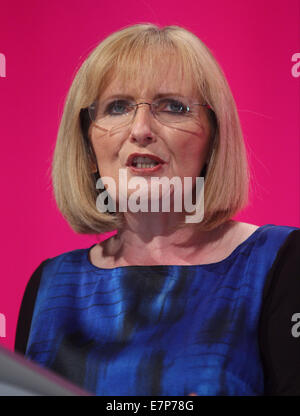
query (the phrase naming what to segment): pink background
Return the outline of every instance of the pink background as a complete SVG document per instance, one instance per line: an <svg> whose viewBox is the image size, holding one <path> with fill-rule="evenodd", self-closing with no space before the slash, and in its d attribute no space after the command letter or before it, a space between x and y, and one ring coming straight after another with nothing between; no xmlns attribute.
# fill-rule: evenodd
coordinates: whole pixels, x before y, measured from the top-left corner
<svg viewBox="0 0 300 416"><path fill-rule="evenodd" d="M0 312L6 316L6 338L0 338L0 344L13 349L18 312L26 284L34 269L45 259L69 250L91 246L96 240L96 236L83 236L74 233L57 210L52 194L49 170L65 96L77 68L90 51L107 35L127 25L144 22L150 22L162 25L180 25L190 30L200 37L212 51L223 69L231 87L238 107L253 174L253 190L249 207L235 218L258 225L269 224L300 226L299 201L300 188L299 159L300 106L299 93L300 78L292 76L292 55L300 51L300 0L235 0L193 1L131 0L121 1L35 0L18 1L2 3L0 15L0 52L6 56L6 78L0 78L1 196L1 259Z"/></svg>

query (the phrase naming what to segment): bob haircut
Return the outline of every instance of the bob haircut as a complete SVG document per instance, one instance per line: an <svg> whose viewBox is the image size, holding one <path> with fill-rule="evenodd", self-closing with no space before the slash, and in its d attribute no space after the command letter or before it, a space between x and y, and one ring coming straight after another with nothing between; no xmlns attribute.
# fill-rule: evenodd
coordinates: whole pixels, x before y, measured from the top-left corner
<svg viewBox="0 0 300 416"><path fill-rule="evenodd" d="M55 199L58 207L64 217L75 232L83 234L96 234L121 229L124 222L123 213L101 213L96 206L96 200L99 192L96 188L96 174L97 164L92 146L88 136L89 122L82 115L82 110L94 102L116 74L126 81L135 80L137 75L149 69L153 79L157 70L157 58L164 62L172 54L177 57L178 70L191 80L199 95L212 109L206 108L211 127L211 140L210 157L206 167L204 193L204 218L200 223L187 224L204 231L211 230L227 221L247 204L250 178L246 150L235 102L223 72L210 51L198 37L184 28L176 26L168 26L161 28L153 24L147 23L129 26L108 36L94 49L80 67L68 93L58 133L52 165L52 179Z"/></svg>

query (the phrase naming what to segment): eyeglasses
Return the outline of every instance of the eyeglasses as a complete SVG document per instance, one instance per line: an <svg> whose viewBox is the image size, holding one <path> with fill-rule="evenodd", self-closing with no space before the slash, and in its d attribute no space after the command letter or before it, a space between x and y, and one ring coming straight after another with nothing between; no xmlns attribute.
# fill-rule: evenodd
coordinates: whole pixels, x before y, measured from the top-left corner
<svg viewBox="0 0 300 416"><path fill-rule="evenodd" d="M200 116L199 106L208 107L206 108L212 109L207 103L191 103L192 99L172 97L173 98L163 98L155 100L151 103L144 102L136 103L126 99L118 99L104 105L100 101L96 101L87 108L90 119L93 122L102 129L109 131L116 128L126 126L132 122L140 105L148 105L153 116L156 120L165 125L170 126L182 123L189 123L198 119Z"/></svg>

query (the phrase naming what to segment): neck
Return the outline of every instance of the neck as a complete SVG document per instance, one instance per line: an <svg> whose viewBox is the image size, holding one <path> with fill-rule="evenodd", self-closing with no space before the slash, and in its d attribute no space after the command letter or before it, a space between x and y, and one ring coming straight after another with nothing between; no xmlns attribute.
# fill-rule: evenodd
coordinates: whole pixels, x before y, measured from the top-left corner
<svg viewBox="0 0 300 416"><path fill-rule="evenodd" d="M198 252L202 250L203 252L214 248L222 235L228 227L228 223L224 224L216 229L211 231L199 231L193 223L186 226L180 226L184 220L182 213L126 213L125 218L125 226L116 236L108 240L104 246L104 255L112 258L112 263L116 265L133 265L140 264L144 265L163 264L193 264L193 260Z"/></svg>

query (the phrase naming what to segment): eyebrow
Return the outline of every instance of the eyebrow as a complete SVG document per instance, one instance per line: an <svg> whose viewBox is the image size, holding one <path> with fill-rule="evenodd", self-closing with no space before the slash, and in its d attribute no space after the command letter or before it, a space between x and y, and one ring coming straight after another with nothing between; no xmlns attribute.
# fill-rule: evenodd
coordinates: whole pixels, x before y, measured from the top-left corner
<svg viewBox="0 0 300 416"><path fill-rule="evenodd" d="M154 96L154 100L156 99L173 96L180 97L184 97L182 94L174 92L169 92L167 93L161 93L157 94ZM115 95L108 96L103 102L117 98L121 98L131 100L135 100L132 96L124 94L113 94ZM101 98L100 96L100 101L102 101Z"/></svg>

